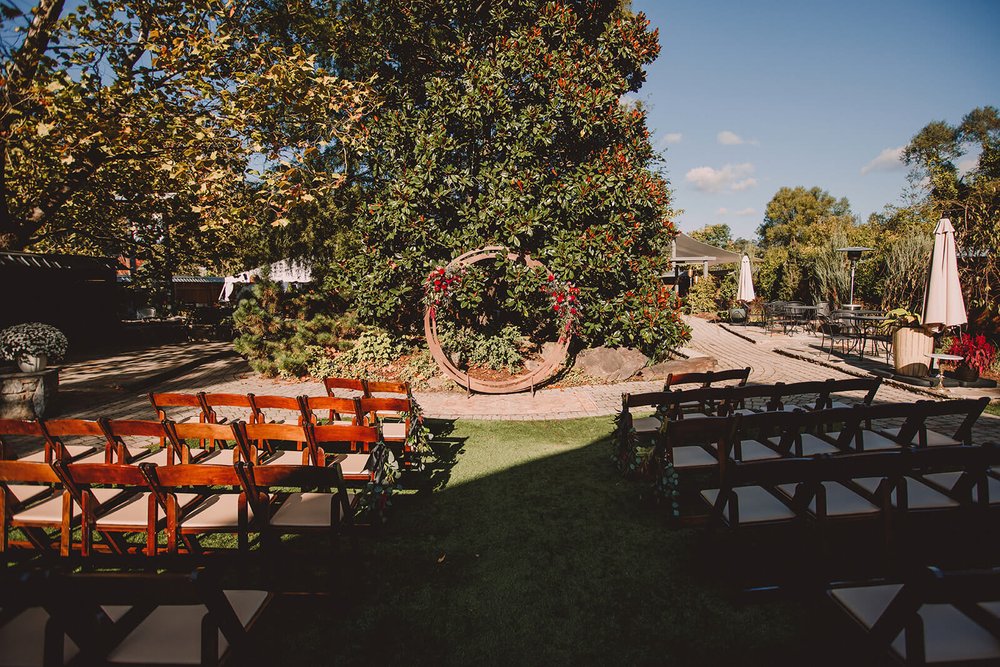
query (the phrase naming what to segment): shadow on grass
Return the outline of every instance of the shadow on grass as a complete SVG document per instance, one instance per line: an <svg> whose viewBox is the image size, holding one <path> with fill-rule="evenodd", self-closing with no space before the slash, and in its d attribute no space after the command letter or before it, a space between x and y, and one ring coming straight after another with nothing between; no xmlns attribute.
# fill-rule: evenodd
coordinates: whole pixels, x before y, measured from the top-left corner
<svg viewBox="0 0 1000 667"><path fill-rule="evenodd" d="M696 664L838 664L845 661L828 627L837 620L821 599L740 603L726 574L706 564L700 532L668 529L661 512L637 502L638 484L622 480L609 460L608 418L555 422L457 422L434 445L443 457L411 491L395 497L389 526L360 540L360 558L345 562L341 590L331 599L284 598L267 621L267 641L259 647L270 660L284 664L405 663L416 664L527 663ZM304 562L314 541L303 539L285 543L288 568ZM739 553L718 560L740 568Z"/></svg>

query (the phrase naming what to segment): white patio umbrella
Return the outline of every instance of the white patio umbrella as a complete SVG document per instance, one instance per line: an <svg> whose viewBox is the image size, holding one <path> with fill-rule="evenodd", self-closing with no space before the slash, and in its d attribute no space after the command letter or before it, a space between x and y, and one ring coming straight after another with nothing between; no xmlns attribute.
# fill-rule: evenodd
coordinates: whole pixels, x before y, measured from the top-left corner
<svg viewBox="0 0 1000 667"><path fill-rule="evenodd" d="M744 254L741 261L738 283L737 301L746 302L752 302L755 298L755 293L752 279L751 264L749 256Z"/></svg>
<svg viewBox="0 0 1000 667"><path fill-rule="evenodd" d="M926 327L940 331L966 323L967 317L959 277L957 262L957 251L954 235L954 229L949 219L942 217L935 230L934 244L928 280L925 292L923 322Z"/></svg>

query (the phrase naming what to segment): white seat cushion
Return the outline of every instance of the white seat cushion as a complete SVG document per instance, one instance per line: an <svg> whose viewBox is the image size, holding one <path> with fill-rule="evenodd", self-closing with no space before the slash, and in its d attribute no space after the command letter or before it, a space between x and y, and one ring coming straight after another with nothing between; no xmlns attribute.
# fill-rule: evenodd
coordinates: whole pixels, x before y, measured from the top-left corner
<svg viewBox="0 0 1000 667"><path fill-rule="evenodd" d="M307 455L306 451L276 450L273 454L265 456L263 452L259 454L259 464L264 465L305 465L303 457Z"/></svg>
<svg viewBox="0 0 1000 667"><path fill-rule="evenodd" d="M651 416L633 419L633 427L637 433L643 434L648 433L655 433L659 431L661 426L661 421L652 415Z"/></svg>
<svg viewBox="0 0 1000 667"><path fill-rule="evenodd" d="M382 422L382 430L383 438L387 440L397 440L401 441L406 439L407 435L406 425L405 422Z"/></svg>
<svg viewBox="0 0 1000 667"><path fill-rule="evenodd" d="M943 472L923 475L923 479L927 481L932 482L945 489L953 490L963 473L958 472ZM1000 504L1000 480L991 476L987 476L987 480L989 500L990 505L995 505ZM974 486L972 490L972 500L979 502L978 487Z"/></svg>
<svg viewBox="0 0 1000 667"><path fill-rule="evenodd" d="M821 454L830 454L839 453L839 449L822 438L808 433L803 433L801 436L803 456L813 456ZM768 438L768 442L775 446L779 445L781 438L779 435ZM795 452L794 447L789 453L794 456Z"/></svg>
<svg viewBox="0 0 1000 667"><path fill-rule="evenodd" d="M907 509L945 509L959 506L958 502L939 492L919 481L911 478L905 478L907 494ZM852 480L871 493L875 492L882 478L874 477L860 478ZM892 505L898 507L897 493L894 487L891 497Z"/></svg>
<svg viewBox="0 0 1000 667"><path fill-rule="evenodd" d="M877 451L884 450L899 449L900 445L893 440L875 431L865 429L861 432L864 451Z"/></svg>
<svg viewBox="0 0 1000 667"><path fill-rule="evenodd" d="M95 522L96 528L102 528L110 526L121 526L126 527L133 526L137 528L146 528L148 521L148 504L151 492L136 494L110 512L99 517ZM189 493L177 493L176 497L181 507L197 498L197 494ZM162 518L165 512L160 508L158 515Z"/></svg>
<svg viewBox="0 0 1000 667"><path fill-rule="evenodd" d="M795 518L794 512L767 490L756 486L734 488L737 499L740 525L747 524L790 520ZM719 494L718 489L709 489L701 492L701 496L713 507ZM728 519L729 515L728 506L723 515Z"/></svg>
<svg viewBox="0 0 1000 667"><path fill-rule="evenodd" d="M733 411L733 414L745 415L749 415L758 414L758 412L752 409L748 408L741 408Z"/></svg>
<svg viewBox="0 0 1000 667"><path fill-rule="evenodd" d="M674 467L679 469L684 468L713 466L717 464L717 459L700 446L685 446L672 448L673 463Z"/></svg>
<svg viewBox="0 0 1000 667"><path fill-rule="evenodd" d="M237 529L239 525L238 518L238 509L239 495L235 493L223 493L210 496L193 508L189 510L179 523L183 528L202 529ZM252 519L253 513L252 507L248 502L247 507L248 520Z"/></svg>
<svg viewBox="0 0 1000 667"><path fill-rule="evenodd" d="M34 505L14 515L13 520L21 522L62 523L62 495L61 493ZM109 489L105 488L92 491L99 503L104 503L123 492L119 489ZM72 517L80 516L81 508L77 503L73 503Z"/></svg>
<svg viewBox="0 0 1000 667"><path fill-rule="evenodd" d="M847 408L853 407L853 405L851 404L836 400L832 400L830 404L830 409Z"/></svg>
<svg viewBox="0 0 1000 667"><path fill-rule="evenodd" d="M929 429L926 429L926 440L927 446L949 446L962 444L961 442L948 436ZM881 429L882 433L894 439L898 437L901 427ZM911 444L915 445L919 445L919 434L912 439Z"/></svg>
<svg viewBox="0 0 1000 667"><path fill-rule="evenodd" d="M36 485L9 484L5 486L8 490L18 502L25 503L37 496L49 491L50 487L46 486Z"/></svg>
<svg viewBox="0 0 1000 667"><path fill-rule="evenodd" d="M151 453L149 449L145 447L128 447L128 454L133 463L152 463L158 466L164 466L168 464L168 450L163 448ZM175 457L174 463L180 463L179 459Z"/></svg>
<svg viewBox="0 0 1000 667"><path fill-rule="evenodd" d="M163 664L201 664L201 622L207 610L203 605L175 605L158 607L136 627L108 656L109 663ZM224 592L242 625L246 627L268 599L265 591L239 590ZM228 648L228 642L219 631L218 649L220 659Z"/></svg>
<svg viewBox="0 0 1000 667"><path fill-rule="evenodd" d="M840 483L832 482L821 482L826 493L826 516L835 517L876 514L880 511L879 507ZM794 496L796 485L792 484L779 485L778 489L790 499ZM810 512L816 514L816 499L812 498L809 507Z"/></svg>
<svg viewBox="0 0 1000 667"><path fill-rule="evenodd" d="M368 476L369 472L369 464L371 455L366 453L354 453L350 454L345 454L346 458L341 463L341 469L344 476Z"/></svg>
<svg viewBox="0 0 1000 667"><path fill-rule="evenodd" d="M22 667L43 665L45 627L49 619L47 612L42 607L29 607L0 627L0 667ZM66 636L63 643L63 656L66 663L80 652L75 643Z"/></svg>
<svg viewBox="0 0 1000 667"><path fill-rule="evenodd" d="M95 456L98 452L94 447L83 445L64 445L64 450L73 460L79 460ZM42 449L17 459L18 461L27 462L45 462L45 456L44 449ZM99 452L103 455L103 451Z"/></svg>
<svg viewBox="0 0 1000 667"><path fill-rule="evenodd" d="M755 440L744 440L740 441L741 461L754 461L780 458L779 454L765 445ZM735 454L735 447L732 452Z"/></svg>
<svg viewBox="0 0 1000 667"><path fill-rule="evenodd" d="M323 528L332 526L332 517L331 510L336 496L330 493L311 492L307 493L291 493L271 517L270 525L275 527L288 528ZM343 517L343 508L338 504L338 520ZM349 504L353 502L354 494L348 494L348 500Z"/></svg>

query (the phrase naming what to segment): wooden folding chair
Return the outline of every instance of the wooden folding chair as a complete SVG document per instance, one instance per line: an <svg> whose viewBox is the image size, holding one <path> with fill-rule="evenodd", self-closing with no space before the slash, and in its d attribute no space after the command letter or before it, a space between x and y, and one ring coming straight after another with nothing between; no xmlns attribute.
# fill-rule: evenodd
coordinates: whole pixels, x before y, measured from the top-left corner
<svg viewBox="0 0 1000 667"><path fill-rule="evenodd" d="M50 440L46 438L39 422L34 420L0 419L0 459L9 460L20 459L30 461L50 461L54 458ZM36 452L28 455L18 455L15 450L23 449L27 447L41 448L40 453Z"/></svg>
<svg viewBox="0 0 1000 667"><path fill-rule="evenodd" d="M805 457L821 455L835 455L851 451L859 421L858 408L836 408L825 410L788 412L778 411L742 415L740 430L733 442L737 451L735 458L742 460L757 460L775 457L759 449L762 445L782 457Z"/></svg>
<svg viewBox="0 0 1000 667"><path fill-rule="evenodd" d="M308 433L309 425L265 423L250 424L243 422L235 422L233 426L238 439L244 461L260 466L279 465L323 465L321 455L312 443ZM290 450L275 446L282 443L288 443L296 449Z"/></svg>
<svg viewBox="0 0 1000 667"><path fill-rule="evenodd" d="M907 665L952 664L1000 664L1000 569L947 573L935 568L929 568L901 584L881 582L844 585L830 589L827 593L835 605L862 629L874 651L881 654L888 653L896 660Z"/></svg>
<svg viewBox="0 0 1000 667"><path fill-rule="evenodd" d="M158 420L162 421L168 419L175 422L182 422L191 417L192 413L197 416L198 421L206 421L206 416L202 399L200 394L172 393L163 393L149 392L148 397ZM177 410L171 410L171 414L167 413L168 408L181 408Z"/></svg>
<svg viewBox="0 0 1000 667"><path fill-rule="evenodd" d="M171 446L174 450L174 462L178 462L177 455L180 455L179 462L185 464L199 464L226 465L239 460L243 454L238 434L233 424L193 423L195 422L177 423L167 420L164 425ZM206 447L191 447L191 442L206 443ZM232 450L232 459L225 454L227 450Z"/></svg>
<svg viewBox="0 0 1000 667"><path fill-rule="evenodd" d="M662 391L669 391L679 385L690 384L697 384L704 388L714 386L719 383L737 381L736 386L746 386L751 370L750 366L742 369L730 369L719 371L715 371L680 373L672 373L668 375Z"/></svg>
<svg viewBox="0 0 1000 667"><path fill-rule="evenodd" d="M265 510L264 499L248 495L244 470L246 463L239 461L232 465L215 465L181 464L161 467L146 463L139 465L150 491L166 500L166 517L167 551L172 554L178 553L180 543L189 554L204 554L206 550L199 540L199 536L218 533L236 534L239 554L244 555L249 551L249 533L257 528L261 520L257 515ZM186 503L184 494L195 494L194 500Z"/></svg>
<svg viewBox="0 0 1000 667"><path fill-rule="evenodd" d="M317 533L330 535L331 548L335 548L343 525L352 526L358 496L347 491L340 466L341 454L329 457L327 466L298 466L292 465L246 466L249 493L258 497L270 495L265 519L261 527L263 548L270 553L283 535ZM289 492L288 487L301 490Z"/></svg>
<svg viewBox="0 0 1000 667"><path fill-rule="evenodd" d="M877 432L902 444L909 444L920 447L935 446L945 446L962 444L973 445L972 428L990 401L986 396L979 399L959 399L944 401L927 401L919 402L920 406L921 419L914 435L909 432L904 432L904 427L889 427L877 430ZM926 419L946 417L962 417L958 426L950 435L929 429L926 425Z"/></svg>
<svg viewBox="0 0 1000 667"><path fill-rule="evenodd" d="M297 424L302 422L304 418L299 397L293 397L269 395L249 395L256 417L253 421L257 423L286 423Z"/></svg>
<svg viewBox="0 0 1000 667"><path fill-rule="evenodd" d="M398 445L398 450L403 454L400 458L410 451L408 440L410 435L411 423L410 418L411 404L408 398L363 398L358 401L358 415L362 424L369 425L380 424L382 436L387 444Z"/></svg>
<svg viewBox="0 0 1000 667"><path fill-rule="evenodd" d="M65 420L31 421L19 422L15 420L0 420L0 437L14 435L28 436L37 442L41 438L42 449L33 453L18 457L18 460L29 462L50 462L63 459L81 459L102 454L106 444L99 426L96 422L83 420ZM76 438L67 444L64 439Z"/></svg>
<svg viewBox="0 0 1000 667"><path fill-rule="evenodd" d="M72 531L79 524L81 507L74 499L71 490L61 486L62 479L51 464L45 463L14 461L0 461L0 481L4 486L4 492L0 498L0 512L3 516L3 530L0 539L0 550L5 551L10 543L16 546L30 546L44 554L52 553L53 537L46 531L57 530L60 556L69 556L72 550ZM40 494L35 494L25 502L19 502L13 489L20 487L39 484L48 486L49 490ZM94 494L103 503L121 493L120 489L103 489ZM10 542L9 530L17 528L26 536L27 542Z"/></svg>
<svg viewBox="0 0 1000 667"><path fill-rule="evenodd" d="M257 420L257 410L253 402L253 396L246 394L220 393L207 393L203 392L199 394L201 400L203 413L206 417L206 421L213 423L223 423L235 421L242 421L253 422ZM219 414L224 407L228 415Z"/></svg>
<svg viewBox="0 0 1000 667"><path fill-rule="evenodd" d="M359 392L360 395L368 395L364 381L359 379L331 377L326 377L323 381L326 392L328 396L335 397L338 390L343 390L353 392Z"/></svg>
<svg viewBox="0 0 1000 667"><path fill-rule="evenodd" d="M126 556L134 550L122 536L126 534L144 534L146 539L144 549L146 555L155 556L157 552L157 533L160 527L159 516L165 517L166 498L147 490L146 480L140 469L134 466L102 463L75 463L68 465L61 461L52 465L68 491L81 508L81 530L80 553L84 558L90 556L94 549L93 537L95 532L101 537L101 547L118 556Z"/></svg>
<svg viewBox="0 0 1000 667"><path fill-rule="evenodd" d="M74 664L143 664L197 665L250 664L254 662L250 649L250 633L271 601L273 595L260 590L223 590L219 577L205 570L196 570L193 574L83 573L51 575L47 578L47 590L42 600L45 610L81 648Z"/></svg>
<svg viewBox="0 0 1000 667"><path fill-rule="evenodd" d="M358 398L341 398L326 396L319 397L313 396L301 396L300 401L300 406L306 421L315 424L324 423L338 425L358 425L360 421ZM321 411L327 413L325 423L320 416Z"/></svg>
<svg viewBox="0 0 1000 667"><path fill-rule="evenodd" d="M373 454L379 446L380 440L377 428L364 426L319 425L310 429L311 440L318 451L327 455L341 455L340 464L344 478L353 482L376 482L376 473Z"/></svg>
<svg viewBox="0 0 1000 667"><path fill-rule="evenodd" d="M104 432L108 445L105 463L115 463L123 465L132 465L142 462L150 462L159 465L168 465L181 462L181 454L176 448L163 422L146 420L114 420L103 418L98 421ZM150 448L158 445L160 447L155 451Z"/></svg>

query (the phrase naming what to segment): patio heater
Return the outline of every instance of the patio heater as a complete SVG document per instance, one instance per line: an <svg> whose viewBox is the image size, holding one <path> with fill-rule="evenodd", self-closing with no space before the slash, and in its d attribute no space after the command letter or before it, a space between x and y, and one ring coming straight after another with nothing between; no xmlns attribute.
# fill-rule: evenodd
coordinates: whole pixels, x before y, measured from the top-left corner
<svg viewBox="0 0 1000 667"><path fill-rule="evenodd" d="M855 278L855 273L856 265L862 256L863 252L871 250L871 248L863 247L845 247L835 249L840 252L844 252L850 262L850 295L849 304L843 307L849 310L857 309L853 302L853 293Z"/></svg>

